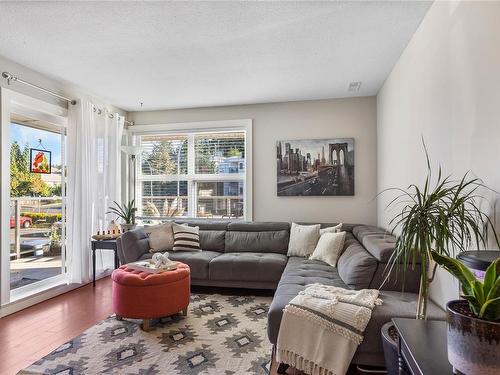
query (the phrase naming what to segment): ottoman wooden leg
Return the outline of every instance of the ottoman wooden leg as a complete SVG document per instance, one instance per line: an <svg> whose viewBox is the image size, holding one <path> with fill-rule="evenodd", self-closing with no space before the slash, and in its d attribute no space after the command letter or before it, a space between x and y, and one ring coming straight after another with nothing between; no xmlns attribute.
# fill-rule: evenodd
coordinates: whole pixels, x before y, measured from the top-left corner
<svg viewBox="0 0 500 375"><path fill-rule="evenodd" d="M142 328L145 332L149 332L150 330L150 319L144 319L143 321Z"/></svg>
<svg viewBox="0 0 500 375"><path fill-rule="evenodd" d="M187 316L188 310L187 308L186 308L182 310L182 314L183 316Z"/></svg>

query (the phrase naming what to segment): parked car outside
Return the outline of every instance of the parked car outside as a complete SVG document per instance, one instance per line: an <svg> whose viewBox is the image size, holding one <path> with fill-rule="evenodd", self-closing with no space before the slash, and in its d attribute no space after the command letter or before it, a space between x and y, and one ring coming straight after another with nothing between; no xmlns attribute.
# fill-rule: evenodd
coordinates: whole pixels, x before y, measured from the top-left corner
<svg viewBox="0 0 500 375"><path fill-rule="evenodd" d="M29 228L32 224L32 218L25 216L20 216L20 227L25 228ZM10 218L10 229L15 228L15 218L16 217L12 216Z"/></svg>

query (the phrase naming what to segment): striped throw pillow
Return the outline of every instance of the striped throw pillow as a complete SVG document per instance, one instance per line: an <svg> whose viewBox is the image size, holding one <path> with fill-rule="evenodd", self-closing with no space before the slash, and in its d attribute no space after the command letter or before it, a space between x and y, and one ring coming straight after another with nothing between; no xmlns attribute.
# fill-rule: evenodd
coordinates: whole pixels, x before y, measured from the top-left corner
<svg viewBox="0 0 500 375"><path fill-rule="evenodd" d="M199 227L191 227L184 225L173 224L174 243L173 247L173 251L186 250L201 250L200 246L199 233Z"/></svg>

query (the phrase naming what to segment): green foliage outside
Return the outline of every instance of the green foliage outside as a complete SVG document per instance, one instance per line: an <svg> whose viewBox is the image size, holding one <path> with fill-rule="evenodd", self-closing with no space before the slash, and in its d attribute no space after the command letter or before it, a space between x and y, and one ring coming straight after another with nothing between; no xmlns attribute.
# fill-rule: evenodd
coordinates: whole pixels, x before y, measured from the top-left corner
<svg viewBox="0 0 500 375"><path fill-rule="evenodd" d="M10 159L10 189L12 197L39 196L47 197L50 196L61 196L61 186L59 185L52 187L45 182L40 174L29 172L29 146L27 145L22 149L16 141L14 141L11 146Z"/></svg>
<svg viewBox="0 0 500 375"><path fill-rule="evenodd" d="M213 156L228 157L243 157L244 153L244 139L223 139L225 138L217 139L201 138L196 140L195 149L196 147L196 173L206 173L208 174L217 173L217 164Z"/></svg>
<svg viewBox="0 0 500 375"><path fill-rule="evenodd" d="M232 157L241 157L243 149L238 149L237 147L233 147L228 151L227 156ZM242 145L241 147L243 147Z"/></svg>
<svg viewBox="0 0 500 375"><path fill-rule="evenodd" d="M217 163L214 156L223 157L244 157L244 138L226 139L199 138L195 140L196 160L196 172L212 174L217 172ZM187 174L187 141L182 142L180 151L178 147L173 147L173 142L169 140L156 142L148 156L143 159L142 169L144 174L177 174L177 163L178 157L180 162L179 169L180 174Z"/></svg>
<svg viewBox="0 0 500 375"><path fill-rule="evenodd" d="M148 174L148 169L150 174L177 174L177 161L179 149L172 147L172 141L160 141L162 142L155 143L151 152L147 158L143 162L142 168L144 174ZM180 154L180 173L186 173L187 144L187 141L184 141L181 147Z"/></svg>

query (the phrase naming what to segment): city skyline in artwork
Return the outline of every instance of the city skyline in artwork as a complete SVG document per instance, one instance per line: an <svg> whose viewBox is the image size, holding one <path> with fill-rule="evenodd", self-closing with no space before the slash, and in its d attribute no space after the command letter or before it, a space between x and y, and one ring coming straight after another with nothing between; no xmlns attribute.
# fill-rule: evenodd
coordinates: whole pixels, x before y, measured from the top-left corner
<svg viewBox="0 0 500 375"><path fill-rule="evenodd" d="M334 138L332 139L292 140L277 141L276 145L277 165L277 196L329 196L354 195L354 138Z"/></svg>

